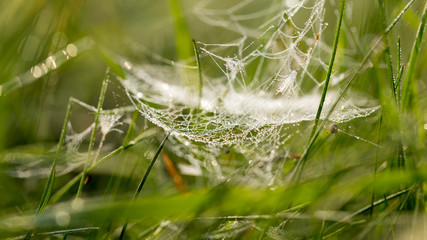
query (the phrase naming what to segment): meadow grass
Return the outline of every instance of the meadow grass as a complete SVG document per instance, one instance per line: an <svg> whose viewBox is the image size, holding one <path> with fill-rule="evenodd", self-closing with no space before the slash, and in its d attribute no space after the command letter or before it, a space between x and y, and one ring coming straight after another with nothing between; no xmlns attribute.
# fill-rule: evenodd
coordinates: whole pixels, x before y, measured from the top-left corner
<svg viewBox="0 0 427 240"><path fill-rule="evenodd" d="M0 29L8 30L0 38L0 74L0 189L4 196L0 200L0 239L200 239L415 239L426 235L426 182L427 176L425 134L427 54L423 46L427 3L419 0L389 2L385 1L338 1L326 1L325 21L330 23L319 40L331 50L325 74L315 75L324 79L315 119L285 129L298 133L275 159L272 168L279 168L280 182L254 184L250 170L255 164L234 146L228 146L217 154L217 162L211 163L200 154L199 159L207 169L217 164L232 173L215 179L204 168L200 174L184 174L189 155L178 155L173 129L162 129L141 114L142 106L132 106L121 84L128 76L120 54L135 63L154 63L158 52L167 59L175 59L177 64L187 64L195 68L179 74L188 87L196 91L198 107L178 116L182 118L200 110L204 84L204 74L212 70L205 61L199 43L223 34L221 30L208 31L189 13L195 1L166 0L157 2L121 3L111 0L101 5L79 1L55 3L38 0L31 3L22 2L0 3ZM381 108L369 116L337 124L337 130L328 130L329 120L341 101L351 97L354 92L374 99ZM323 107L334 77L340 70L351 72L339 85L340 92L326 113ZM130 38L152 47L153 53L142 56L133 50ZM357 49L351 58L356 59L357 66L335 65L344 59L345 50ZM117 122L112 122L108 133L100 133L103 117L119 114ZM257 76L267 69L262 59L245 73ZM174 174L178 174L185 188L177 187ZM46 66L52 56L56 56L57 66ZM195 142L193 146L204 149L205 143ZM78 48L78 56L73 56L73 46ZM89 128L88 134L75 137Z"/></svg>

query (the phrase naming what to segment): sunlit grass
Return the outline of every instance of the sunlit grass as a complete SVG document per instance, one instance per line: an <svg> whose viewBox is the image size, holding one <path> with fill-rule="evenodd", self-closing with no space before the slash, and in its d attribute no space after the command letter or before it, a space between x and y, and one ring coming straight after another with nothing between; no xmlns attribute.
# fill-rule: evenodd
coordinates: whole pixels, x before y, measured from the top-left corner
<svg viewBox="0 0 427 240"><path fill-rule="evenodd" d="M159 123L143 114L145 109L132 102L122 84L135 64L158 64L162 66L189 65L178 74L184 85L195 92L187 97L198 97L198 104L180 112L178 118L185 118L202 112L203 89L210 86L206 76L226 74L214 68L218 63L201 50L205 42L227 44L239 34L235 24L211 27L197 18L192 11L197 1L172 0L132 2L105 1L101 4L81 1L49 2L36 0L31 2L17 1L0 3L0 170L0 238L21 239L59 238L88 239L185 239L408 239L425 235L427 174L425 140L427 108L426 81L427 53L424 49L427 2L419 0L390 2L386 1L327 0L325 6L325 31L302 43L308 55L315 44L327 50L329 63L312 70L315 77L320 78L318 111L313 121L304 121L279 128L280 133L291 133L279 148L264 158L270 161L254 161L238 144L222 145L221 140L204 143L198 139L177 140L188 126L161 128ZM373 99L380 109L368 116L337 124L328 120L341 102L356 95L364 96L369 106ZM249 76L248 85L269 68L263 57L238 74ZM257 3L253 8L243 8L237 11L259 14L268 20L274 10ZM340 89L327 112L323 107L331 87ZM213 8L236 4L229 1L213 1ZM200 161L201 169L189 168L191 161ZM255 41L263 46L269 43L263 35ZM266 168L276 176L265 176L258 169ZM141 103L160 109L155 100ZM341 82L333 82L341 72L346 74ZM191 155L186 146L196 148L198 154ZM255 151L263 152L262 143L256 143ZM111 124L106 132L101 131L101 124ZM220 144L222 149L208 148L210 144ZM278 42L279 53L287 44ZM113 116L114 122L108 123L105 116ZM166 79L179 85L179 79ZM237 125L232 131L243 131ZM304 91L310 85L300 85ZM290 32L298 32L290 26Z"/></svg>

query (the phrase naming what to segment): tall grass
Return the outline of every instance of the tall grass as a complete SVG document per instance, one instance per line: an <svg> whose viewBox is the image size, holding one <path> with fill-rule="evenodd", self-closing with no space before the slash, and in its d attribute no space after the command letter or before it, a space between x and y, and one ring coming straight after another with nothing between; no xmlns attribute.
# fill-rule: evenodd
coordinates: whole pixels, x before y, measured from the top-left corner
<svg viewBox="0 0 427 240"><path fill-rule="evenodd" d="M211 177L212 164L203 149L204 143L191 141L195 154L190 156L190 150L178 152L181 137L160 128L140 114L143 108L131 104L120 82L128 77L129 65L157 63L160 55L191 67L179 73L201 102L205 77L215 71L208 66L198 43L234 37L233 25L208 28L191 14L192 1L176 0L122 2L111 0L100 3L76 1L49 2L38 0L32 2L18 1L0 3L0 105L0 239L48 238L99 239L310 239L408 239L423 236L426 227L425 186L427 175L425 139L426 77L427 55L423 46L427 7L426 1L348 1L326 1L325 21L329 23L317 45L330 50L329 62L322 67L327 75L315 74L315 78L324 79L322 92L314 121L285 126L282 131L289 131L291 140L271 154L277 154L272 162L252 162L235 146L215 150L218 165L232 173ZM329 119L341 102L359 94L375 100L381 109L369 116L338 124L338 129L331 132ZM274 181L254 182L261 172L249 171L255 163L277 170L280 177ZM120 114L120 125L106 134L99 131L102 116ZM261 59L243 74L260 76L266 65ZM333 87L341 89L326 113L324 106L328 92ZM262 13L258 7L273 1L238 10L269 17L274 8ZM73 138L90 126L94 126L86 137L79 138L77 148L72 150ZM348 73L342 82L335 83L334 78L342 71ZM201 162L201 170L189 168L189 161ZM177 174L188 191L183 191L174 181ZM231 1L213 2L215 7L233 5ZM137 44L148 46L145 53L134 51ZM337 63L350 59L357 63L351 66ZM189 113L182 113L179 117L189 117L194 109L189 109Z"/></svg>

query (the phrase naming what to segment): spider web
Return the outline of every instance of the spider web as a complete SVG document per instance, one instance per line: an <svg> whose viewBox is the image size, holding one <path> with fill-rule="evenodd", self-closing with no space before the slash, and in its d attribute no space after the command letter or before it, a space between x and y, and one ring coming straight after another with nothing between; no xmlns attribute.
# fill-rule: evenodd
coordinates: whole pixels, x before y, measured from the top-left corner
<svg viewBox="0 0 427 240"><path fill-rule="evenodd" d="M322 42L321 36L327 25L323 22L325 12L324 5L326 0L280 1L268 1L246 0L237 2L231 1L205 0L194 6L194 14L208 27L224 35L226 40L214 39L210 42L197 42L200 52L202 75L202 93L195 92L194 87L188 84L189 80L198 83L197 67L173 62L158 56L161 63L136 65L124 60L122 65L128 72L122 83L130 99L145 118L167 131L172 132L173 138L169 146L175 154L188 160L188 164L179 165L182 172L191 175L201 175L204 168L219 180L231 172L222 167L219 156L223 153L225 147L232 147L236 151L243 154L250 162L245 167L249 172L264 179L266 184L273 184L275 177L273 163L280 149L283 149L292 134L290 129L300 122L314 120L320 100L320 90L324 84L318 79L324 79L327 71L330 51L326 44ZM368 116L379 107L359 107L367 102L360 102L354 99L343 99L328 120L335 122L344 122L355 118ZM338 93L337 89L330 89L325 102L321 119L323 119L334 103ZM337 77L333 76L332 82L337 82L347 73L342 73Z"/></svg>

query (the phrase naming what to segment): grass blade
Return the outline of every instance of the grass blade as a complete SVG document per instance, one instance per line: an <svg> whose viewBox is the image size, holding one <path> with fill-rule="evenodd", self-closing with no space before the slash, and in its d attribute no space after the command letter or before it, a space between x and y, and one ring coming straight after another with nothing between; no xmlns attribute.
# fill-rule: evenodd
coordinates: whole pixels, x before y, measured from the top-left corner
<svg viewBox="0 0 427 240"><path fill-rule="evenodd" d="M169 5L172 15L174 23L175 31L175 41L177 57L179 61L187 61L193 57L193 47L191 44L191 37L186 23L183 15L181 5L179 0L169 0Z"/></svg>
<svg viewBox="0 0 427 240"><path fill-rule="evenodd" d="M403 15L415 1L416 0L410 0L400 12L394 19L390 25L386 28L385 33L388 34L395 25L400 19Z"/></svg>
<svg viewBox="0 0 427 240"><path fill-rule="evenodd" d="M100 46L98 46L99 51L101 54L104 60L114 74L125 80L126 76L122 68L119 64L117 64L112 55L107 49Z"/></svg>
<svg viewBox="0 0 427 240"><path fill-rule="evenodd" d="M404 70L404 66L406 66L402 64L399 69L399 70L396 80L396 86L397 96L400 103L401 100L401 81L403 74ZM400 105L399 103L399 107L400 109Z"/></svg>
<svg viewBox="0 0 427 240"><path fill-rule="evenodd" d="M66 134L71 111L72 109L72 99L70 98L68 102L68 104L65 118L59 141L56 152L55 156L50 173L46 182L40 202L36 212L37 214L38 215L42 213L46 207L50 199L54 185L56 168L57 163ZM30 231L26 234L25 239L30 239L32 235L32 231Z"/></svg>
<svg viewBox="0 0 427 240"><path fill-rule="evenodd" d="M402 100L401 107L403 111L408 110L408 108L413 107L418 113L418 106L417 83L418 82L414 81L417 62L418 57L421 47L422 40L427 19L427 2L424 8L421 22L418 29L417 36L412 49L409 60L407 73L405 79L403 83L402 96Z"/></svg>
<svg viewBox="0 0 427 240"><path fill-rule="evenodd" d="M341 30L341 28L344 12L345 4L345 0L341 0L341 4L338 23L337 26L334 42L333 44L333 48L329 64L329 66L325 82L324 83L323 93L322 94L315 120L309 140L311 140L315 133L317 128L320 117L327 92L330 79L332 74L334 62L337 50L339 38Z"/></svg>
<svg viewBox="0 0 427 240"><path fill-rule="evenodd" d="M50 198L54 184L56 167L59 156L66 135L69 119L70 121L70 115L72 108L72 101L71 98L68 102L68 104L65 118L58 145L55 156L54 162L52 163L52 167L42 196L41 201L37 210L38 215L39 214L43 212Z"/></svg>
<svg viewBox="0 0 427 240"><path fill-rule="evenodd" d="M170 134L171 133L167 133L156 152L151 161L140 183L138 186L133 199L136 200L140 194L141 191L155 163L159 155L162 150L164 145ZM119 237L120 240L123 239L125 234L128 223L129 222L126 222L123 227L121 231L120 238Z"/></svg>
<svg viewBox="0 0 427 240"><path fill-rule="evenodd" d="M376 152L374 168L374 175L373 188L372 192L371 203L370 217L372 220L373 214L373 207L375 196L375 178L377 173L378 167L378 154L379 150L377 147ZM379 121L378 133L378 137L377 144L380 145L381 137L382 124L383 118L383 108L381 108L381 113Z"/></svg>
<svg viewBox="0 0 427 240"><path fill-rule="evenodd" d="M394 98L395 98L396 104L398 104L398 100L396 88L395 83L395 78L392 65L391 54L387 36L386 35L386 23L385 12L385 8L383 0L378 0L379 8L379 14L381 19L382 33L382 37L385 47L385 56L388 69L388 71L390 79L390 84Z"/></svg>
<svg viewBox="0 0 427 240"><path fill-rule="evenodd" d="M82 176L80 182L78 190L76 196L76 201L80 197L84 183L84 180L86 176L89 163L91 159L91 153L94 143L97 129L99 121L99 117L101 110L102 112L102 107L105 96L106 91L108 84L110 71L108 67L102 84L101 92L99 97L97 109L97 113L95 116L95 121L90 140L87 159L85 163Z"/></svg>
<svg viewBox="0 0 427 240"><path fill-rule="evenodd" d="M334 224L329 227L326 231L327 232L329 236L333 233L334 228L338 227L342 224L353 218L358 215L371 211L371 209L382 204L386 203L391 200L401 196L409 192L410 192L411 188L409 188L392 194L388 196L385 196L379 200L375 201L375 202L368 205L349 215L343 218L341 221Z"/></svg>
<svg viewBox="0 0 427 240"><path fill-rule="evenodd" d="M197 67L198 71L198 80L197 90L199 95L198 96L198 104L200 108L200 103L202 96L203 81L202 78L201 65L199 52L196 41L194 40L192 40L194 51L196 58Z"/></svg>

